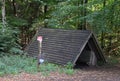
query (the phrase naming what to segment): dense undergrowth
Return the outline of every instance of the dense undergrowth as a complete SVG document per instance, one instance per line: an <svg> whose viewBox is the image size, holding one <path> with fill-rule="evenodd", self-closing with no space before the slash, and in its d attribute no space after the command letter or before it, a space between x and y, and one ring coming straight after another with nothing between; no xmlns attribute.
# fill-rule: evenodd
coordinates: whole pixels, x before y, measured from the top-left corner
<svg viewBox="0 0 120 81"><path fill-rule="evenodd" d="M120 63L120 57L114 56L109 56L105 58L107 59L107 64L112 65L112 66Z"/></svg>
<svg viewBox="0 0 120 81"><path fill-rule="evenodd" d="M35 73L39 72L43 74L44 75L49 75L51 71L52 72L56 72L56 71L60 73L64 73L70 75L74 74L74 73L77 71L72 68L72 64L70 63L69 63L64 67L63 67L59 65L49 63L45 62L46 63L41 64L39 68L37 68L37 60L35 58L24 55L9 55L11 56L6 56L0 57L0 76L2 76L10 74L17 74L23 72L31 73ZM113 65L119 63L119 58L115 57L107 57L107 62L111 65Z"/></svg>
<svg viewBox="0 0 120 81"><path fill-rule="evenodd" d="M41 72L43 75L49 75L50 72L57 71L61 73L65 73L69 75L70 75L74 74L75 70L72 69L69 63L68 66L64 67L59 66L59 65L48 63L41 64L39 68L37 68L37 60L34 58L26 56L22 55L24 56L18 55L12 55L10 56L6 56L0 57L0 76L2 76L10 74L17 74L22 72L33 73Z"/></svg>

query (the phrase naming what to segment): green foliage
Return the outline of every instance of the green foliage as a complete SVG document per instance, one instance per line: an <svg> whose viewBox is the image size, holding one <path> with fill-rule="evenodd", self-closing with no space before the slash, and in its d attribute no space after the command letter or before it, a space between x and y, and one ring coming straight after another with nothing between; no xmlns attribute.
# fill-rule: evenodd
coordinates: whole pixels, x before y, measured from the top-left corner
<svg viewBox="0 0 120 81"><path fill-rule="evenodd" d="M61 73L64 73L68 75L72 75L76 72L75 71L74 69L70 69L64 68L65 69L61 70Z"/></svg>
<svg viewBox="0 0 120 81"><path fill-rule="evenodd" d="M112 56L112 54L118 56L120 55L120 47L119 49L120 37L120 0L25 0L23 3L23 0L6 0L6 21L8 24L9 25L5 28L5 32L3 34L2 29L2 22L1 24L2 19L0 19L0 56L7 54L18 54L18 52L21 53L21 50L18 49L22 48L17 44L20 43L20 39L21 40L23 44L27 44L29 42L33 35L33 31L35 32L37 28L43 26L47 25L48 28L52 28L71 29L80 29L82 25L86 26L86 29L88 29L96 33L100 43L101 41L101 47L103 42L104 44L104 48L103 50L107 51L106 54L110 53ZM84 3L81 1L89 1L85 3ZM72 66L68 64L68 68ZM0 15L2 11L0 9ZM46 10L45 7L45 6L47 6ZM105 34L102 35L102 32L103 33ZM18 34L20 34L19 36L18 38ZM15 6L14 4L15 2Z"/></svg>
<svg viewBox="0 0 120 81"><path fill-rule="evenodd" d="M43 75L49 75L50 72L53 72L58 71L60 73L64 73L69 75L73 75L75 73L75 69L74 71L72 63L68 62L66 66L65 64L65 67L62 67L58 65L49 63L41 64L39 69L40 71L40 73L41 71Z"/></svg>
<svg viewBox="0 0 120 81"><path fill-rule="evenodd" d="M18 32L14 30L9 27L6 27L4 32L3 33L2 25L0 25L0 56L8 54L18 54L23 52L20 50L20 47L18 43L17 44L18 40L17 35Z"/></svg>
<svg viewBox="0 0 120 81"><path fill-rule="evenodd" d="M60 73L64 73L68 75L71 75L75 73L75 69L74 71L73 67L71 63L69 63L64 67L62 67L59 65L48 63L44 63L46 64L41 64L39 70L42 74L48 76L50 72L53 72L58 71Z"/></svg>
<svg viewBox="0 0 120 81"><path fill-rule="evenodd" d="M14 55L10 56L4 56L0 58L0 74L1 76L7 74L17 74L24 71L29 73L33 73L37 72L36 63L37 62L34 58L23 56L17 55Z"/></svg>
<svg viewBox="0 0 120 81"><path fill-rule="evenodd" d="M120 62L119 57L113 56L108 56L107 59L108 64L113 65L118 64Z"/></svg>
<svg viewBox="0 0 120 81"><path fill-rule="evenodd" d="M69 61L65 67L68 69L72 69L73 68L73 64L70 62Z"/></svg>
<svg viewBox="0 0 120 81"><path fill-rule="evenodd" d="M40 70L41 72L48 71L48 72L57 71L55 70L59 67L57 65L49 63L45 63L47 64L41 64L40 66ZM47 66L47 67L46 68L46 66Z"/></svg>
<svg viewBox="0 0 120 81"><path fill-rule="evenodd" d="M28 26L28 24L27 20L20 18L12 16L11 16L7 18L9 25L14 26L12 27L17 27Z"/></svg>
<svg viewBox="0 0 120 81"><path fill-rule="evenodd" d="M41 64L39 68L37 68L37 60L31 57L30 57L23 55L12 55L10 56L4 56L0 58L0 76L2 76L6 74L17 74L23 72L31 73L35 73L39 71L40 72L44 75L46 76L50 74L50 72L56 72L54 71L58 72L57 71L61 73L65 73L66 74L71 75L75 73L75 72L76 71L71 68L66 67L62 67L58 65L50 63L46 63L48 62Z"/></svg>
<svg viewBox="0 0 120 81"><path fill-rule="evenodd" d="M108 33L113 32L115 31L113 30L120 26L118 24L120 16L120 14L119 16L120 10L120 9L118 8L119 4L116 4L120 2L116 0L114 1L110 0L112 1L108 1L102 0L102 3L98 2L94 4L101 5L100 7L95 5L92 6L92 10L88 16L87 17L86 15L87 19L91 25L95 32L99 33L100 34L102 32Z"/></svg>
<svg viewBox="0 0 120 81"><path fill-rule="evenodd" d="M76 72L75 71L73 68L73 64L70 62L68 62L65 66L65 67L60 69L59 71L60 73L64 73L68 75L72 75Z"/></svg>
<svg viewBox="0 0 120 81"><path fill-rule="evenodd" d="M120 54L120 46L113 48L109 51L109 55L114 56L118 56L119 58Z"/></svg>
<svg viewBox="0 0 120 81"><path fill-rule="evenodd" d="M33 32L35 32L38 28L39 27L45 27L52 28L71 29L88 29L96 33L99 39L99 42L101 42L101 47L103 42L103 41L101 41L103 38L105 44L104 47L107 48L103 50L109 49L109 38L108 38L104 36L108 36L114 34L114 36L112 40L113 41L112 43L116 42L117 32L119 35L120 29L120 7L119 9L120 5L119 6L120 1L118 0L27 0L23 2L22 0L18 0L12 1L7 0L6 3L6 14L7 22L12 29L12 30L16 28L21 34L19 35L22 35L20 39L24 46L24 42L27 44L30 40L33 36L34 35L30 33ZM104 33L104 35L102 39L101 34ZM14 5L10 5L14 3L16 4ZM116 49L116 53L118 52ZM118 42L120 40L117 40L117 41ZM115 47L118 48L118 46ZM15 29L14 32L16 31ZM117 38L120 39L119 37ZM0 11L1 13L1 9ZM25 40L24 38L25 36Z"/></svg>
<svg viewBox="0 0 120 81"><path fill-rule="evenodd" d="M51 73L49 72L54 72L58 70L58 68L61 69L58 67L59 66L51 63L43 63L45 64L41 64L39 70L43 75L47 76Z"/></svg>
<svg viewBox="0 0 120 81"><path fill-rule="evenodd" d="M79 6L78 6L75 4L69 4L69 1L64 1L66 2L62 2L56 5L54 12L51 14L51 17L48 21L48 26L52 28L56 28L67 29L76 29L77 28L76 25L79 19L79 16L78 18L79 15L78 16L79 11L79 10L76 9L80 9Z"/></svg>

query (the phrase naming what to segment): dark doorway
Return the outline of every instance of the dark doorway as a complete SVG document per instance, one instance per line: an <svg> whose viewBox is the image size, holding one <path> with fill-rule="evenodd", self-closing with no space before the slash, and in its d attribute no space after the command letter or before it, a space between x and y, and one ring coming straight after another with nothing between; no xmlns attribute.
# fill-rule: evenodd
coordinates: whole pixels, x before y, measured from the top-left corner
<svg viewBox="0 0 120 81"><path fill-rule="evenodd" d="M88 44L89 43L87 43L84 50L83 50L81 54L76 62L75 68L83 68L96 65L96 61L97 61L95 54L92 50Z"/></svg>

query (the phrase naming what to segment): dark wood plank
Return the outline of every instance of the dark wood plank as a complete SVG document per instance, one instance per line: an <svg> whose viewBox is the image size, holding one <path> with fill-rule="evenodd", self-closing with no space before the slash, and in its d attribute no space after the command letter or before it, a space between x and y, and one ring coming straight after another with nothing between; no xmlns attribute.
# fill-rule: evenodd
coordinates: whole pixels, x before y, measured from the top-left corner
<svg viewBox="0 0 120 81"><path fill-rule="evenodd" d="M36 40L38 35L44 36L43 37L42 50L43 51L41 52L45 54L45 59L46 59L50 62L51 62L63 65L67 64L67 62L72 62L74 66L75 64L75 63L83 50L88 41L92 35L92 32L87 30L70 30L54 29L50 29L42 28L44 29L39 29L38 33L35 35L34 39L26 49L25 51L30 55L33 56L37 56L39 52L37 51L39 51L38 46L38 41Z"/></svg>

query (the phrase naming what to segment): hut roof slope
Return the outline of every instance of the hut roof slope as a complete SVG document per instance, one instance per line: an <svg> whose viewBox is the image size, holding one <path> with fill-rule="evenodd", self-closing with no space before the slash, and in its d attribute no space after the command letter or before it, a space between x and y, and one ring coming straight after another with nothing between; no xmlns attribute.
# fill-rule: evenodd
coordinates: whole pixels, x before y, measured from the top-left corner
<svg viewBox="0 0 120 81"><path fill-rule="evenodd" d="M68 30L56 29L52 29L42 28L41 30L40 28L37 34L34 38L34 39L27 48L26 51L29 55L33 56L37 56L39 52L38 45L37 36L43 36L42 49L42 54L44 55L44 59L50 62L55 63L62 65L64 65L68 63L69 62L70 62L74 64L76 60L74 59L77 59L82 51L89 40L91 36L93 36L91 31L85 30Z"/></svg>

